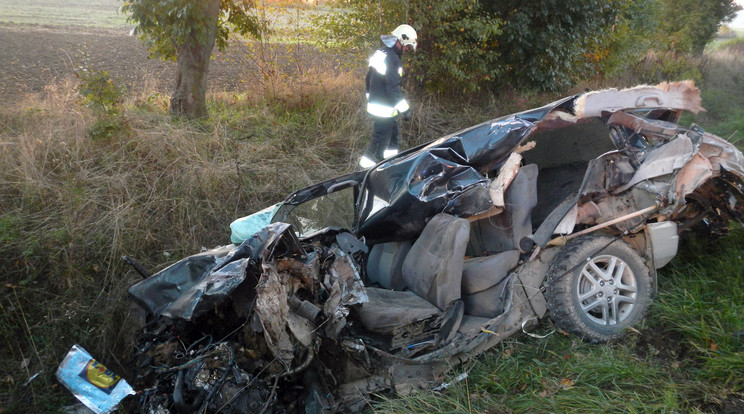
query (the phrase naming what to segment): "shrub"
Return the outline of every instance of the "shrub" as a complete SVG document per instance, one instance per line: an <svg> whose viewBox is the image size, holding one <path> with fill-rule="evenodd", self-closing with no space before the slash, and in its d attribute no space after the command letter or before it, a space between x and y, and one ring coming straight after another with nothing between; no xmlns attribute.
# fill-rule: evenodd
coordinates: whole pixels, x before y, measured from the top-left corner
<svg viewBox="0 0 744 414"><path fill-rule="evenodd" d="M700 69L701 61L689 55L677 55L670 53L660 53L648 52L646 56L630 69L634 73L630 78L635 78L645 83L651 83L653 84L672 80L689 79L694 80L697 84L701 84L703 77Z"/></svg>
<svg viewBox="0 0 744 414"><path fill-rule="evenodd" d="M630 21L646 15L645 6L650 0L619 1L583 0L554 1L490 2L474 0L450 0L435 2L420 0L382 0L374 4L364 0L346 0L336 3L344 8L345 12L325 15L320 37L334 40L333 47L378 47L380 34L388 33L399 24L408 23L419 31L419 52L410 55L414 85L430 91L455 93L459 99L463 92L501 88L506 86L542 90L558 90L571 85L583 76L603 69L606 60L615 68L619 59L612 60L615 54L625 54L630 50L637 52L637 48L628 46L635 29L644 25L632 25Z"/></svg>
<svg viewBox="0 0 744 414"><path fill-rule="evenodd" d="M82 101L84 105L94 110L109 116L118 114L126 92L126 88L113 80L107 71L101 70L92 70L84 68L76 72L81 82L78 88L78 92L82 97Z"/></svg>
<svg viewBox="0 0 744 414"><path fill-rule="evenodd" d="M78 93L82 98L82 104L93 110L97 119L87 130L87 135L93 140L110 139L120 134L126 134L130 132L126 119L120 111L125 98L126 88L117 81L113 80L107 71L95 69L82 68L76 72L81 84L78 87Z"/></svg>

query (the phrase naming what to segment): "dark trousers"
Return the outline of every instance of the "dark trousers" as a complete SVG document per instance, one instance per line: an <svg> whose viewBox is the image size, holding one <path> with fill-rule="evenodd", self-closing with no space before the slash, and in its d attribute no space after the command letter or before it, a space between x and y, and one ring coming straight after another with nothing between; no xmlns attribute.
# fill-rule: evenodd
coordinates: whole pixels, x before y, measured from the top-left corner
<svg viewBox="0 0 744 414"><path fill-rule="evenodd" d="M399 130L397 117L385 118L372 116L373 122L373 134L370 142L364 155L374 161L380 161L384 158L383 154L385 150L398 150L399 146Z"/></svg>

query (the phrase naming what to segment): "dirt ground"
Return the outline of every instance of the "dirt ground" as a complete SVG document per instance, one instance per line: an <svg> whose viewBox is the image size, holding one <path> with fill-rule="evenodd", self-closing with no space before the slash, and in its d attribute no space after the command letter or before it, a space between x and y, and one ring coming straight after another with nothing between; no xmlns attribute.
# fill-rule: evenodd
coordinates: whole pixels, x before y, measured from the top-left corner
<svg viewBox="0 0 744 414"><path fill-rule="evenodd" d="M77 27L28 26L8 24L0 24L0 103L12 103L24 94L42 91L51 81L74 76L75 69L84 65L92 69L107 70L113 79L119 79L131 90L147 80L150 86L168 93L175 82L176 63L148 58L148 52L138 38L130 36L126 30L82 28ZM209 90L234 90L240 87L245 64L240 63L245 51L239 46L232 45L226 53L215 53L216 58L210 65Z"/></svg>

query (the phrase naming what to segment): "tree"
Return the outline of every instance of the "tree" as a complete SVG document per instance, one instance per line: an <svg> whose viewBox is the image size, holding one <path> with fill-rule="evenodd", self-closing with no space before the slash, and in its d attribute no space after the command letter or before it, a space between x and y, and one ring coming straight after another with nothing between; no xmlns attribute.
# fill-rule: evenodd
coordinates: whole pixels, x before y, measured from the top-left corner
<svg viewBox="0 0 744 414"><path fill-rule="evenodd" d="M249 13L254 5L252 0L125 0L122 8L122 12L129 14L129 21L135 23L135 30L148 48L152 56L177 61L176 87L170 101L171 113L189 118L199 118L207 115L206 100L206 90L209 62L215 43L221 51L226 48L229 34L231 30L243 35L259 36L259 26L257 18Z"/></svg>
<svg viewBox="0 0 744 414"><path fill-rule="evenodd" d="M501 56L500 63L504 68L506 81L524 87L540 89L557 89L568 86L587 74L598 58L602 58L614 31L625 19L624 8L638 0L526 0L508 1L482 0L485 9L497 16L505 22L499 41L494 50Z"/></svg>
<svg viewBox="0 0 744 414"><path fill-rule="evenodd" d="M509 85L534 89L556 89L567 86L598 67L597 58L604 59L610 43L621 44L616 28L627 27L628 11L635 3L654 0L442 0L434 2L426 0L338 0L347 12L338 15L336 23L327 26L335 33L328 37L337 41L347 39L358 42L360 38L377 41L377 35L390 30L400 23L408 23L419 31L419 51L411 57L414 69L411 74L431 90L454 92L472 91Z"/></svg>
<svg viewBox="0 0 744 414"><path fill-rule="evenodd" d="M660 0L660 43L673 52L680 53L693 53L698 54L702 53L707 43L711 41L722 23L731 21L742 8L733 0Z"/></svg>
<svg viewBox="0 0 744 414"><path fill-rule="evenodd" d="M415 54L406 54L404 58L412 69L406 76L407 81L414 80L415 85L423 85L438 92L460 92L477 90L485 83L492 81L499 75L498 54L494 53L493 46L497 41L502 22L482 9L478 0L441 0L437 1L421 0L338 0L333 3L344 11L324 16L317 30L324 33L318 37L332 40L332 47L341 47L364 50L363 55L380 46L379 35L387 34L400 24L411 24L418 32L418 47ZM359 56L361 62L365 56Z"/></svg>
<svg viewBox="0 0 744 414"><path fill-rule="evenodd" d="M432 2L419 0L408 2L408 14L411 25L421 28L419 36L419 48L413 60L413 74L418 80L427 82L430 89L442 92L470 92L492 83L503 73L503 68L500 64L500 54L494 49L499 41L504 23L502 19L482 7L482 2L475 0L451 0Z"/></svg>

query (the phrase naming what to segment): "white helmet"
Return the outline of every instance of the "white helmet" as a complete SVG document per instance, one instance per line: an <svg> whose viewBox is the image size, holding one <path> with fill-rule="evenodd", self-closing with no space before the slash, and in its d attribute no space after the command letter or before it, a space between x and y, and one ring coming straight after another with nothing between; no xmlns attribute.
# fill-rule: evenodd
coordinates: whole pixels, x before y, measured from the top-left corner
<svg viewBox="0 0 744 414"><path fill-rule="evenodd" d="M415 30L410 25L404 24L394 29L391 34L397 38L400 42L402 46L410 45L415 51L417 42L417 34Z"/></svg>

